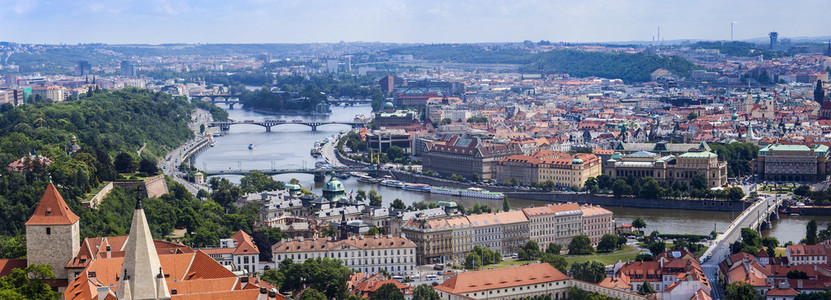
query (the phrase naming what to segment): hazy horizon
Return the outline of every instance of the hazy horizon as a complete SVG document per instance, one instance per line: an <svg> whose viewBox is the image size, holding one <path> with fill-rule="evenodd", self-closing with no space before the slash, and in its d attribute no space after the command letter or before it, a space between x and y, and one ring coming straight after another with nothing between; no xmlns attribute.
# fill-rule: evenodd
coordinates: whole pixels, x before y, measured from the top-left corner
<svg viewBox="0 0 831 300"><path fill-rule="evenodd" d="M88 43L131 44L200 43L204 44L291 43L381 42L386 43L471 43L536 41L595 43L650 41L657 38L659 25L661 40L730 40L730 26L734 22L734 40L765 38L770 31L779 31L780 38L830 36L831 19L824 15L831 9L831 1L813 0L781 1L727 1L705 0L691 3L651 0L633 1L613 0L561 1L427 1L405 0L340 1L258 0L224 1L153 0L145 1L123 0L84 0L71 3L51 0L0 0L0 23L7 25L0 27L0 40L36 44L65 44Z"/></svg>

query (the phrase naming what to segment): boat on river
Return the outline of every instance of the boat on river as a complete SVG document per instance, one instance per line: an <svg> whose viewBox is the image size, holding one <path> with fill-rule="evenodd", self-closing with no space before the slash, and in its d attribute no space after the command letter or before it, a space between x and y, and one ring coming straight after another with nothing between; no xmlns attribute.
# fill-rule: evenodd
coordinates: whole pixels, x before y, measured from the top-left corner
<svg viewBox="0 0 831 300"><path fill-rule="evenodd" d="M252 144L251 142L248 146L248 147L249 150L253 150L254 146L253 142Z"/></svg>
<svg viewBox="0 0 831 300"><path fill-rule="evenodd" d="M501 199L505 196L501 193L488 191L480 188L475 188L461 189L445 187L430 187L430 193L444 195L458 196L465 197L487 199Z"/></svg>
<svg viewBox="0 0 831 300"><path fill-rule="evenodd" d="M403 187L404 190L422 192L430 192L431 188L428 184L423 184L405 183Z"/></svg>
<svg viewBox="0 0 831 300"><path fill-rule="evenodd" d="M391 180L387 179L389 180L384 180L379 183L383 186L402 188L404 187L404 183L400 181L396 180Z"/></svg>

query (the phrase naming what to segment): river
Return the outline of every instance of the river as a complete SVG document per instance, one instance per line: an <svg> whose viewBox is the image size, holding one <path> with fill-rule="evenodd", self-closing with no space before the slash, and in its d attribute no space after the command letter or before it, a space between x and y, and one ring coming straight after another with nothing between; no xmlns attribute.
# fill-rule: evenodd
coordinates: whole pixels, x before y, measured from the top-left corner
<svg viewBox="0 0 831 300"><path fill-rule="evenodd" d="M252 169L279 169L313 167L316 160L308 153L315 142L335 135L342 131L351 129L346 125L327 125L319 127L315 133L308 126L291 124L272 127L272 132L266 132L264 127L253 125L233 125L226 136L216 138L216 146L208 149L197 156L193 164L198 168L205 170ZM724 230L737 213L733 212L720 212L606 207L614 213L617 224L630 223L636 217L642 217L647 224L646 232L678 233L709 234L714 228L718 231ZM477 202L496 208L502 208L502 201L474 199L407 191L400 189L358 182L353 179L342 180L348 194L351 191L376 189L383 198L385 206L397 198L402 200L407 204L422 201L432 202L442 200L452 200L468 208ZM332 114L327 116L289 115L267 115L239 108L231 109L219 104L228 111L230 118L236 120L251 120L280 119L289 121L297 119L320 121L352 121L357 114L369 116L372 110L368 105L345 107L332 107ZM797 242L804 237L805 227L810 217L800 216L796 217L783 215L781 219L773 222L773 229L764 231L762 235L775 237L782 243L789 241ZM315 184L311 174L285 174L273 176L277 180L287 182L293 178L298 179L303 187L320 194L322 183ZM547 202L510 199L509 203L512 208L541 205ZM825 228L825 224L831 222L831 216L822 216L817 218L820 229ZM237 184L241 176L233 175L222 175ZM247 149L250 143L254 144L253 150Z"/></svg>

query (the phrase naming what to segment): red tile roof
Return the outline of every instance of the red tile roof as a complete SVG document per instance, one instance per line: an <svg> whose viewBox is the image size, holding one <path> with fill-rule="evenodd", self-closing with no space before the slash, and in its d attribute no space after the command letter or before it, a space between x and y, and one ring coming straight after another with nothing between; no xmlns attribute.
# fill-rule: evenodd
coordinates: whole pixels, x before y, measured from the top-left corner
<svg viewBox="0 0 831 300"><path fill-rule="evenodd" d="M70 225L78 221L79 217L72 212L68 207L66 203L53 184L50 182L47 186L38 205L33 214L25 224L26 225Z"/></svg>
<svg viewBox="0 0 831 300"><path fill-rule="evenodd" d="M544 263L530 265L488 270L460 273L434 288L447 292L456 294L495 289L543 283L571 279L549 264Z"/></svg>

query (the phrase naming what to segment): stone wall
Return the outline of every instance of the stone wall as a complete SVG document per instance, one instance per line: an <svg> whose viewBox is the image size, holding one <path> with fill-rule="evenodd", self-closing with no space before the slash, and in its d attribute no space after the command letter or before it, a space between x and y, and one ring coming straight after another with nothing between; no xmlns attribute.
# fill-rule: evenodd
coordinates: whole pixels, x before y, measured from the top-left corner
<svg viewBox="0 0 831 300"><path fill-rule="evenodd" d="M143 197L160 197L160 196L168 193L168 188L165 181L165 175L161 174L150 177L146 177L144 181L136 181L116 182L112 183L116 186L119 186L130 192L134 191L137 186L141 186L143 191Z"/></svg>
<svg viewBox="0 0 831 300"><path fill-rule="evenodd" d="M68 262L77 255L80 249L80 240L79 221L71 225L30 225L26 226L27 259L28 265L39 264L51 265L57 279L71 279L75 274L69 274L65 267ZM47 227L50 231L47 235Z"/></svg>
<svg viewBox="0 0 831 300"><path fill-rule="evenodd" d="M97 207L103 200L112 190L113 186L113 182L108 182L100 191L94 195L90 201L82 203L82 206L88 207L89 208L96 209Z"/></svg>

